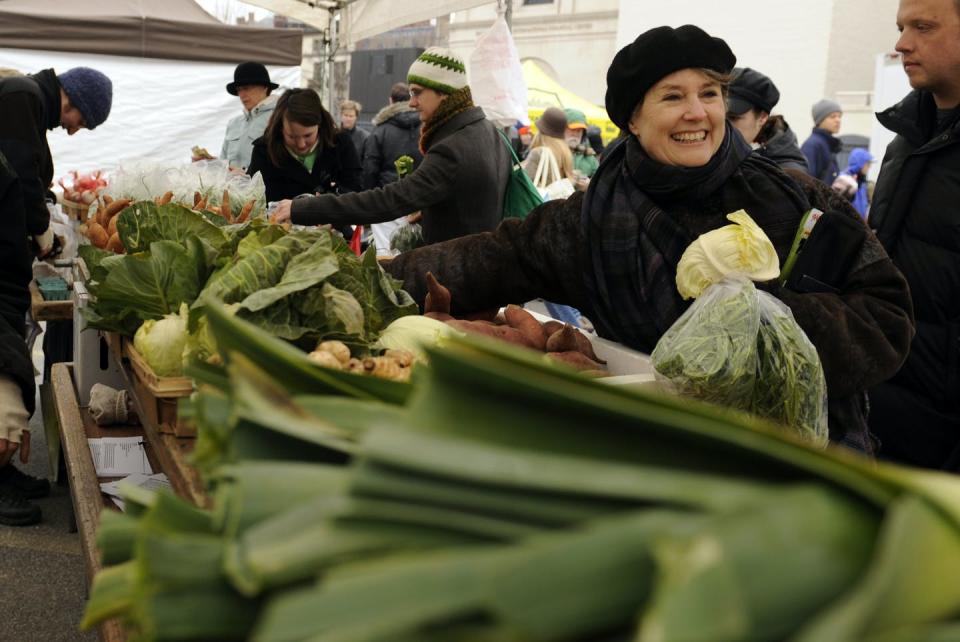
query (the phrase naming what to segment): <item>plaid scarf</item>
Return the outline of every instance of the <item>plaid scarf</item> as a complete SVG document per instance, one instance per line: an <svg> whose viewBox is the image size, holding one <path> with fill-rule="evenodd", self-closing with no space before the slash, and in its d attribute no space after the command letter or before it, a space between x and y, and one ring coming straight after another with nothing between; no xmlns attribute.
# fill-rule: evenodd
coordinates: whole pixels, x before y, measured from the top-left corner
<svg viewBox="0 0 960 642"><path fill-rule="evenodd" d="M657 204L679 202L695 204L720 189L748 157L759 158L728 123L723 144L706 165L693 168L665 166L649 158L635 137L630 136L610 149L592 181L582 207L583 234L589 246L592 266L586 278L586 287L594 314L592 319L602 334L645 352L651 351L660 337L679 317L689 304L683 301L675 287L676 268L683 252L694 239L677 220Z"/></svg>
<svg viewBox="0 0 960 642"><path fill-rule="evenodd" d="M440 104L436 111L428 121L422 125L419 143L420 154L426 155L432 138L440 128L455 116L473 107L472 94L468 85L448 95Z"/></svg>

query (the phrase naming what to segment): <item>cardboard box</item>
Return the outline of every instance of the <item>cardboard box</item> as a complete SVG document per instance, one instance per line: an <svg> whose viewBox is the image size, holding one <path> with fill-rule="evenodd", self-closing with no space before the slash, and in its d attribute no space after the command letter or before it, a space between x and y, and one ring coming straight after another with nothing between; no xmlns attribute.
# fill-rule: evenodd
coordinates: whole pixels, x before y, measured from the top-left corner
<svg viewBox="0 0 960 642"><path fill-rule="evenodd" d="M80 406L88 406L90 401L90 390L95 382L117 389L125 389L125 380L118 366L120 355L111 356L108 343L102 332L96 329L85 327L82 311L90 303L90 296L84 282L78 281L73 284L73 315L74 376Z"/></svg>

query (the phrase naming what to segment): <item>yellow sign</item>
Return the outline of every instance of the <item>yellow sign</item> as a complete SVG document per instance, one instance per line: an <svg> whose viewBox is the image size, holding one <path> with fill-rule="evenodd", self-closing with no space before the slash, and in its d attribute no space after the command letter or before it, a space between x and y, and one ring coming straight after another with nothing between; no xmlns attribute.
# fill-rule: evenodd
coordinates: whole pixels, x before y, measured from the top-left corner
<svg viewBox="0 0 960 642"><path fill-rule="evenodd" d="M523 74L528 90L528 113L532 123L549 107L570 108L582 111L587 119L588 123L600 127L604 143L608 143L618 136L620 130L609 118L604 108L594 104L563 87L545 73L541 67L531 60L525 60L523 64Z"/></svg>

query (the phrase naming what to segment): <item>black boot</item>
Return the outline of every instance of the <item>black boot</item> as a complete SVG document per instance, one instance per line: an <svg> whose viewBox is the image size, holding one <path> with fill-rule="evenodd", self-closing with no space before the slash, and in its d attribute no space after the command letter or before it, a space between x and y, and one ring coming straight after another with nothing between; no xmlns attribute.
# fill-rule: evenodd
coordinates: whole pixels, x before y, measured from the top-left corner
<svg viewBox="0 0 960 642"><path fill-rule="evenodd" d="M48 496L50 493L50 485L48 480L34 477L22 472L11 463L0 467L0 488L11 489L27 499L36 499Z"/></svg>
<svg viewBox="0 0 960 642"><path fill-rule="evenodd" d="M7 486L0 486L0 524L11 526L25 526L38 523L41 519L41 511L39 507L31 503L21 495Z"/></svg>

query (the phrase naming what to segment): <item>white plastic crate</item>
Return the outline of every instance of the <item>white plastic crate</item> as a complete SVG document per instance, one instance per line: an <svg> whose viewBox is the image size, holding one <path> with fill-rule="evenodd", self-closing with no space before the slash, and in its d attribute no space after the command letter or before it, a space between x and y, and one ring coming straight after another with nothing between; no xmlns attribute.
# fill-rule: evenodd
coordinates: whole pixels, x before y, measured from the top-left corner
<svg viewBox="0 0 960 642"><path fill-rule="evenodd" d="M107 342L101 331L91 328L85 328L85 322L82 316L82 309L89 305L90 295L83 280L75 280L73 294L74 307L73 340L74 351L73 355L74 375L80 407L89 405L91 388L96 382L118 389L126 388L125 379L118 366L120 355L111 356Z"/></svg>

